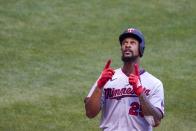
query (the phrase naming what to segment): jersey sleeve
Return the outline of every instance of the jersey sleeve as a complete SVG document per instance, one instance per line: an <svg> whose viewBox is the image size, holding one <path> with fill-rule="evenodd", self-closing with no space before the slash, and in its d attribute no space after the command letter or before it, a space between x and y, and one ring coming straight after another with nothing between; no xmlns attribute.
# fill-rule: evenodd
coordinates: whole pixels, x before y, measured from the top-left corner
<svg viewBox="0 0 196 131"><path fill-rule="evenodd" d="M97 83L99 79L101 76L101 74L91 88L87 96L87 97L91 97L91 96L93 93L97 85Z"/></svg>
<svg viewBox="0 0 196 131"><path fill-rule="evenodd" d="M156 107L161 111L163 116L164 116L164 93L163 86L162 82L159 82L155 84L155 89L152 95L149 100L150 100L151 104Z"/></svg>
<svg viewBox="0 0 196 131"><path fill-rule="evenodd" d="M91 88L87 96L87 97L91 97L91 96L93 93L96 87L97 83L97 81L96 81Z"/></svg>

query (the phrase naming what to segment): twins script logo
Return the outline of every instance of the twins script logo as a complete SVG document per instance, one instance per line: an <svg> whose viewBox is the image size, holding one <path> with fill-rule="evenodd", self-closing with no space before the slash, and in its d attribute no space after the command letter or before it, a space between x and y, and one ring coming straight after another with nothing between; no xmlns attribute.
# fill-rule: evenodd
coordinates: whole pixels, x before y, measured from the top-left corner
<svg viewBox="0 0 196 131"><path fill-rule="evenodd" d="M131 87L126 87L124 88L119 89L111 88L106 88L104 89L105 93L105 99L115 99L120 100L121 98L128 97L137 97L137 96L134 91ZM147 97L149 94L150 90L145 88L144 87L144 92L146 95Z"/></svg>

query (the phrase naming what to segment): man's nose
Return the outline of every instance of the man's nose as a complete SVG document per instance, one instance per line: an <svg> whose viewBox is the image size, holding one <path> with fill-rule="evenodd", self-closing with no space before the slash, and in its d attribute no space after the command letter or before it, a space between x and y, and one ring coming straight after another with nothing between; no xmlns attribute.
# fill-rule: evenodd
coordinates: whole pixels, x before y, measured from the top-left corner
<svg viewBox="0 0 196 131"><path fill-rule="evenodd" d="M131 46L131 44L130 43L126 43L125 47L130 48Z"/></svg>

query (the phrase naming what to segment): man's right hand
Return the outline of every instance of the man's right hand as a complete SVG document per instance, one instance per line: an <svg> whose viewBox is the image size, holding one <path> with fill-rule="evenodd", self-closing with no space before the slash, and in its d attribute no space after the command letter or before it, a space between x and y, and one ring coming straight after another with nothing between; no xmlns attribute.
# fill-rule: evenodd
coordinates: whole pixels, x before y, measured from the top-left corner
<svg viewBox="0 0 196 131"><path fill-rule="evenodd" d="M111 67L110 69L111 60L109 59L106 64L101 74L101 76L98 81L97 83L97 87L100 89L102 89L107 82L108 80L112 79L112 77L114 74L115 73L113 69Z"/></svg>

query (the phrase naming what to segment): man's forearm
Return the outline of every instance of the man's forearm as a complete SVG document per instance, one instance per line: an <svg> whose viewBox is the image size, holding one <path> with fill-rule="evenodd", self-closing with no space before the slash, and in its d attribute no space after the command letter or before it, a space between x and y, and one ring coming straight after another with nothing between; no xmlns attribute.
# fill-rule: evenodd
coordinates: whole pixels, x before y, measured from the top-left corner
<svg viewBox="0 0 196 131"><path fill-rule="evenodd" d="M144 116L153 116L154 120L155 126L158 126L159 125L162 118L163 117L161 111L157 108L153 106L147 98L145 94L143 92L139 97L140 102L142 109L142 113L143 111Z"/></svg>
<svg viewBox="0 0 196 131"><path fill-rule="evenodd" d="M86 98L85 101L85 105L86 113L87 117L92 118L96 116L99 112L101 107L101 100L102 90L96 87L91 97L90 98Z"/></svg>

